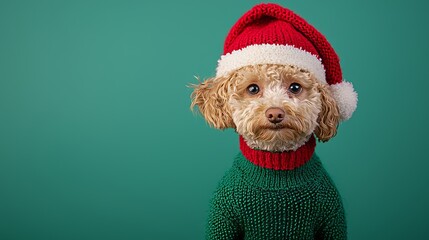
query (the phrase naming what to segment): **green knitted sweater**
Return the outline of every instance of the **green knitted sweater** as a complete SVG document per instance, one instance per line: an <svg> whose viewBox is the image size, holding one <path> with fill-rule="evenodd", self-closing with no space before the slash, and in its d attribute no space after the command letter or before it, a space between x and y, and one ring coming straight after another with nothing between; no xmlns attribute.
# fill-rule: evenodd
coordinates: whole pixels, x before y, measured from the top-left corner
<svg viewBox="0 0 429 240"><path fill-rule="evenodd" d="M344 212L340 196L334 184L325 170L316 154L312 156L310 160L303 165L293 170L274 170L257 166L248 160L240 153L236 158L231 169L225 175L219 185L211 202L211 207L207 227L206 238L227 240L231 239L260 240L283 239L297 239L301 240L314 239L346 239L346 226Z"/></svg>

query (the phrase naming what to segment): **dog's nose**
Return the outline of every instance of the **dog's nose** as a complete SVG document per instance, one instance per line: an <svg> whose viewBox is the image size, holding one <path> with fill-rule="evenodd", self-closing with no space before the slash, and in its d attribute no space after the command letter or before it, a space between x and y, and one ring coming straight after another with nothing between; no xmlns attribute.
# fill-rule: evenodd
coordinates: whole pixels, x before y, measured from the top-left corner
<svg viewBox="0 0 429 240"><path fill-rule="evenodd" d="M274 108L270 108L266 110L265 115L270 122L273 123L279 123L284 120L285 113L282 109L275 107Z"/></svg>

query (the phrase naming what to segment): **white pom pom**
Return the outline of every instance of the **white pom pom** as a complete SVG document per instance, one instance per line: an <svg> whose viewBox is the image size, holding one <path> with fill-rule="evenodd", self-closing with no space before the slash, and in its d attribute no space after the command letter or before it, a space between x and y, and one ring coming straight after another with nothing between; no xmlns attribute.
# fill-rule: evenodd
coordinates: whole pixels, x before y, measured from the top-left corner
<svg viewBox="0 0 429 240"><path fill-rule="evenodd" d="M330 85L330 89L334 99L336 100L339 109L341 120L344 121L350 119L354 111L356 110L357 106L358 97L356 92L354 90L352 83L343 80L343 82L336 84Z"/></svg>

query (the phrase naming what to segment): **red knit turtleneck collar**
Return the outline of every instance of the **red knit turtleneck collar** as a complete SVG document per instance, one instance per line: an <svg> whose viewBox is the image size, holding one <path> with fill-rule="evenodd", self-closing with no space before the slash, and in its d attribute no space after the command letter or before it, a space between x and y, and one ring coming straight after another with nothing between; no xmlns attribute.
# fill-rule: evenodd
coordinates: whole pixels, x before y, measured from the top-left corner
<svg viewBox="0 0 429 240"><path fill-rule="evenodd" d="M315 137L311 136L309 140L305 144L294 151L274 152L265 151L261 150L256 150L249 147L242 136L240 136L239 141L240 145L240 149L244 157L254 164L261 167L266 168L277 170L291 170L299 167L303 165L310 160L314 152L316 144Z"/></svg>

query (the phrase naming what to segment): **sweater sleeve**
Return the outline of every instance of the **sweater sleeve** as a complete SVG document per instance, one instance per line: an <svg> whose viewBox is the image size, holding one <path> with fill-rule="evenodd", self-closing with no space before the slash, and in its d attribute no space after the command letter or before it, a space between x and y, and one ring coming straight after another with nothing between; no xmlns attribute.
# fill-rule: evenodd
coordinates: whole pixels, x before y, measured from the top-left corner
<svg viewBox="0 0 429 240"><path fill-rule="evenodd" d="M231 202L232 198L224 191L218 191L215 195L211 202L210 211L208 219L206 230L206 240L228 240L239 239L239 227L234 215L232 206Z"/></svg>
<svg viewBox="0 0 429 240"><path fill-rule="evenodd" d="M335 198L328 202L325 209L323 216L322 223L317 234L316 239L321 240L347 240L347 228L344 209L340 196L336 194Z"/></svg>

